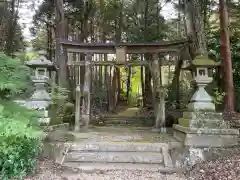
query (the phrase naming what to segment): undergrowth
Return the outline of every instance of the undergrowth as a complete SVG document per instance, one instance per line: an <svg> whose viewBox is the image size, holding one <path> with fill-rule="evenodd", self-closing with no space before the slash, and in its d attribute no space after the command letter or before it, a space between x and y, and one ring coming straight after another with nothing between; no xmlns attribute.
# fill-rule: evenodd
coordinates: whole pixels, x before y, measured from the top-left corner
<svg viewBox="0 0 240 180"><path fill-rule="evenodd" d="M17 179L21 179L36 168L36 161L37 157L41 151L42 145L41 140L43 136L43 132L38 124L38 115L36 111L27 109L17 104L12 101L17 97L21 97L30 85L29 77L30 73L29 69L25 66L19 60L11 58L5 55L0 53L0 179L3 180Z"/></svg>

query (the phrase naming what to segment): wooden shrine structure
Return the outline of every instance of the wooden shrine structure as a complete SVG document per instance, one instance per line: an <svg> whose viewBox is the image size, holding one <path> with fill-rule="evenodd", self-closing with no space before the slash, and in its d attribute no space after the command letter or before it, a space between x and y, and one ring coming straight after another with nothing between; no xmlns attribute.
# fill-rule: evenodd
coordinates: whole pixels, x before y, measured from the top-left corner
<svg viewBox="0 0 240 180"><path fill-rule="evenodd" d="M149 66L152 73L153 79L158 79L160 73L160 64L159 59L155 56L152 62L148 61L127 61L127 54L144 54L163 55L170 54L179 57L175 64L176 65L184 60L190 60L189 46L190 42L187 40L169 41L165 41L154 43L87 43L83 43L71 41L61 39L57 39L57 44L60 48L60 52L56 51L57 55L57 63L59 67L58 77L63 77L62 73L65 71L67 66L81 67L81 66L85 67L84 84L80 86L80 82L76 82L76 106L75 122L78 128L80 127L80 121L87 127L91 119L91 66L112 66L116 67L121 66ZM160 94L162 94L159 104L156 108L158 109L156 116L156 126L160 128L161 123L165 123L165 113L164 94L161 88L161 83L157 80L153 83L155 83L156 91ZM92 54L116 54L116 61L92 61ZM70 62L66 61L66 55L62 52L71 53L77 53L84 54L84 58L80 61ZM83 108L80 107L82 103ZM65 65L61 64L65 62ZM78 131L79 129L74 129Z"/></svg>

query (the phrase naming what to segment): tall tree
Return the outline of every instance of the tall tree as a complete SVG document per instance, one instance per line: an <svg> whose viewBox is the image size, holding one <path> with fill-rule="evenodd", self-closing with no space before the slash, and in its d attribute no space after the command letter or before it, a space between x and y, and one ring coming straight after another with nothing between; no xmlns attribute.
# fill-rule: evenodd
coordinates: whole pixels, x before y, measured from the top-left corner
<svg viewBox="0 0 240 180"><path fill-rule="evenodd" d="M65 23L64 8L63 0L55 0L54 3L55 3L56 17L56 57L56 63L59 68L58 75L58 84L63 88L69 89L67 88L69 88L68 73L67 73L68 71L66 59L66 55L61 48L61 46L59 42L59 40L64 39L66 39Z"/></svg>
<svg viewBox="0 0 240 180"><path fill-rule="evenodd" d="M219 4L220 24L220 53L222 58L223 70L224 90L226 94L224 100L224 108L226 111L230 111L230 112L235 110L234 105L234 88L233 81L232 66L232 62L230 48L229 30L228 25L229 27L228 13L226 0L219 0Z"/></svg>
<svg viewBox="0 0 240 180"><path fill-rule="evenodd" d="M16 51L21 50L24 48L24 41L22 33L22 30L18 20L19 20L19 9L21 4L22 6L22 0L12 0L8 1L4 1L0 3L0 30L1 34L0 41L0 50L4 51L7 54L12 56Z"/></svg>

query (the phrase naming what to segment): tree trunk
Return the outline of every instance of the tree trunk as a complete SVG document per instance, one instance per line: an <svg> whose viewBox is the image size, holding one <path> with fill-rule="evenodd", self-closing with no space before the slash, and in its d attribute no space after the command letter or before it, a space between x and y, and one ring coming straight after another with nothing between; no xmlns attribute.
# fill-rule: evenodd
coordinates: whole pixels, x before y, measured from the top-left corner
<svg viewBox="0 0 240 180"><path fill-rule="evenodd" d="M20 0L12 0L10 4L11 4L11 15L9 19L9 23L8 34L6 44L6 50L5 50L7 55L12 56L15 50L14 49L14 41L16 28L17 24L17 20L20 3Z"/></svg>
<svg viewBox="0 0 240 180"><path fill-rule="evenodd" d="M201 11L202 13L201 6L202 8L201 3L199 0L191 0L187 2L187 0L185 0L185 14L187 18L187 32L189 37L193 40L194 44L194 45L192 48L193 57L194 56L199 55L203 56L208 57L207 45L204 32L204 23Z"/></svg>
<svg viewBox="0 0 240 180"><path fill-rule="evenodd" d="M156 129L160 129L160 127L162 131L165 132L165 100L164 87L162 86L161 77L160 65L159 63L158 56L155 55L152 62L149 62L150 64L152 74L153 82L153 102L155 118L155 127Z"/></svg>
<svg viewBox="0 0 240 180"><path fill-rule="evenodd" d="M150 69L148 66L145 66L145 78L144 95L145 95L143 99L144 101L143 100L144 107L153 107L152 104L152 86L151 81L152 77ZM148 54L145 54L145 59L146 61L150 61L152 60L152 56Z"/></svg>
<svg viewBox="0 0 240 180"><path fill-rule="evenodd" d="M228 111L232 112L235 110L234 103L234 88L232 70L232 62L230 49L229 30L228 26L229 26L228 14L226 0L219 0L219 4L220 24L220 51L222 59L223 69L223 70L224 90L226 94L224 98L224 110L230 112Z"/></svg>
<svg viewBox="0 0 240 180"><path fill-rule="evenodd" d="M144 77L144 68L142 65L140 71L141 69L141 79L142 93L142 98L143 100L145 96L145 92L144 89L145 91ZM143 61L143 56L141 53L141 61ZM143 104L144 104L144 103L143 102Z"/></svg>
<svg viewBox="0 0 240 180"><path fill-rule="evenodd" d="M56 58L55 57L56 63L59 69L58 72L58 85L63 88L69 89L69 83L67 74L68 68L67 70L66 54L64 53L60 43L59 42L60 39L65 39L66 37L65 31L64 14L63 4L63 0L55 0L56 16L56 54L55 52Z"/></svg>
<svg viewBox="0 0 240 180"><path fill-rule="evenodd" d="M129 96L131 88L131 81L132 67L130 67L132 66L128 67L128 71L127 84L127 94L126 94L128 102L129 102Z"/></svg>

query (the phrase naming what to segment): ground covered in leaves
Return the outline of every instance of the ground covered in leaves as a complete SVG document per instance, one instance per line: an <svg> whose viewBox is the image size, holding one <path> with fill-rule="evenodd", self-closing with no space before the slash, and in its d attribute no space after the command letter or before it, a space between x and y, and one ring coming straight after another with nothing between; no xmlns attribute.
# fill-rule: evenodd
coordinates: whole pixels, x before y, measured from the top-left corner
<svg viewBox="0 0 240 180"><path fill-rule="evenodd" d="M228 149L222 152L222 150L216 157L212 156L208 161L201 163L197 164L185 172L185 176L178 174L169 175L157 173L146 171L130 171L126 170L118 171L89 173L75 173L72 171L68 170L56 165L51 161L47 159L41 159L38 164L36 172L31 176L26 177L24 180L129 180L143 180L147 179L152 180L240 180L240 148L234 148L232 149ZM222 158L216 158L220 156Z"/></svg>
<svg viewBox="0 0 240 180"><path fill-rule="evenodd" d="M78 173L78 174L71 172L56 165L52 161L45 159L39 161L37 170L35 174L27 177L23 180L129 180L127 179L136 180L143 180L147 179L152 180L209 180L240 180L240 148L239 151L235 151L226 157L213 161L209 161L195 165L190 171L186 173L186 177L178 174L168 175L161 174L144 171L145 172L137 171L113 171L109 172L87 173Z"/></svg>
<svg viewBox="0 0 240 180"><path fill-rule="evenodd" d="M192 180L240 180L240 148L235 148L227 152L226 150L222 157L215 160L210 160L203 163L197 164L193 167L191 169L189 172L187 172L189 178L187 179Z"/></svg>
<svg viewBox="0 0 240 180"><path fill-rule="evenodd" d="M169 175L163 174L156 172L145 171L123 170L109 171L105 172L85 173L75 173L72 171L65 169L61 168L60 166L56 166L53 162L45 159L40 161L39 162L37 170L35 174L31 176L26 177L24 180L143 180L147 179L152 180L187 180L182 175L176 174Z"/></svg>

